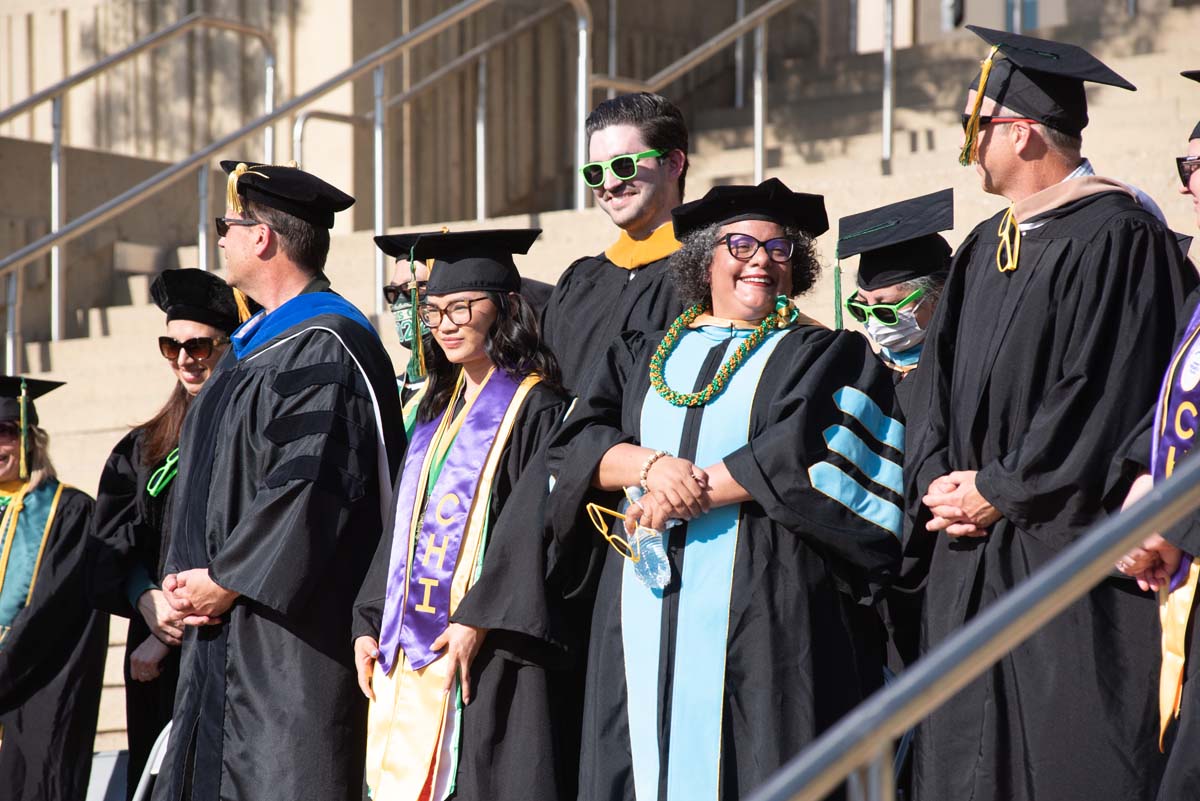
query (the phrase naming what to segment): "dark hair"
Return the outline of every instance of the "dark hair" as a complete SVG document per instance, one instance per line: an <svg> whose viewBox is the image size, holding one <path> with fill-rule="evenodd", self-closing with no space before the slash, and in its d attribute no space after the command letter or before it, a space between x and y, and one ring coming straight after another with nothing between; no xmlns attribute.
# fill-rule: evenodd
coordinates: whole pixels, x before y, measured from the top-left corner
<svg viewBox="0 0 1200 801"><path fill-rule="evenodd" d="M694 231L683 238L680 249L671 255L668 264L676 289L686 309L697 303L711 303L711 274L710 269L715 249L720 243L720 230L726 223L719 223ZM815 283L820 271L813 239L796 226L783 226L784 236L794 242L792 260L792 286L787 296L792 297L801 295L808 291Z"/></svg>
<svg viewBox="0 0 1200 801"><path fill-rule="evenodd" d="M536 313L519 293L485 292L486 296L497 306L498 315L487 333L484 346L485 351L492 362L510 376L518 379L535 372L541 376L543 385L559 392L562 388L561 370L555 357L542 339ZM427 388L418 408L417 420L421 422L432 420L442 413L450 402L457 379L458 367L451 363L431 334L423 340L426 347Z"/></svg>
<svg viewBox="0 0 1200 801"><path fill-rule="evenodd" d="M263 204L244 200L246 216L268 225L279 239L281 248L289 259L308 273L314 275L322 270L325 264L330 246L330 237L329 230L312 224L293 215Z"/></svg>
<svg viewBox="0 0 1200 801"><path fill-rule="evenodd" d="M684 164L677 184L681 199L684 194L685 181L689 163L688 157L689 135L682 114L677 107L661 95L645 92L622 95L603 101L588 115L585 125L587 142L596 131L616 125L632 125L639 129L647 147L668 152L679 150L684 154Z"/></svg>
<svg viewBox="0 0 1200 801"><path fill-rule="evenodd" d="M153 467L160 463L178 446L184 418L193 398L178 380L167 401L156 415L138 427L142 432L141 458L144 466Z"/></svg>

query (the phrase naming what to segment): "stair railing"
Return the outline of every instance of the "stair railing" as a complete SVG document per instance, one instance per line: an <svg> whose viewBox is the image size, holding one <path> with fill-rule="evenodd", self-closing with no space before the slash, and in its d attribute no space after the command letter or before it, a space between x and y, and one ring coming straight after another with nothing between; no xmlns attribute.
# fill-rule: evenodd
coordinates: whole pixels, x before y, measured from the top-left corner
<svg viewBox="0 0 1200 801"><path fill-rule="evenodd" d="M193 13L42 90L6 109L0 110L0 123L4 123L36 108L47 101L51 103L51 120L52 136L50 166L51 203L50 216L50 237L54 237L64 226L64 205L65 175L63 159L63 108L65 95L73 88L139 55L150 52L195 29L202 28L229 31L257 39L262 45L264 53L264 113L270 114L274 107L276 60L274 41L269 32L252 25L199 13ZM61 246L66 240L56 240L50 245L51 319L51 339L57 341L63 337L63 292L61 268ZM6 330L6 356L9 369L15 369L16 336L19 329L19 310L22 293L10 273L7 295L10 302L16 295L16 304L9 306ZM264 148L269 162L273 156L273 128L265 131Z"/></svg>
<svg viewBox="0 0 1200 801"><path fill-rule="evenodd" d="M1186 460L1173 476L1155 487L1130 509L1100 522L1042 568L991 605L899 676L894 684L872 695L793 759L749 797L748 801L819 801L846 780L849 801L893 801L892 748L895 740L1109 575L1115 561L1151 534L1166 530L1200 507L1200 459Z"/></svg>
<svg viewBox="0 0 1200 801"><path fill-rule="evenodd" d="M765 22L780 12L795 4L796 0L770 0L735 22L682 57L645 80L605 75L592 75L593 88L606 88L629 92L647 91L657 92L708 60L752 30L754 35L753 94L754 182L762 182L765 168L765 127L767 98L766 94L767 68L766 62L767 40Z"/></svg>
<svg viewBox="0 0 1200 801"><path fill-rule="evenodd" d="M438 68L405 90L384 101L384 108L389 110L412 101L447 77L460 71L474 63L477 68L475 123L475 213L477 221L486 219L487 171L484 167L486 154L487 82L487 58L489 52L542 22L550 16L571 5L564 0L523 19L509 29L486 40ZM347 114L316 109L306 109L297 115L292 128L292 156L302 166L306 128L311 119L371 128L375 119L374 111L363 114ZM384 178L381 168L376 168L373 175L377 187Z"/></svg>
<svg viewBox="0 0 1200 801"><path fill-rule="evenodd" d="M12 274L17 268L82 235L146 199L166 189L197 169L201 174L201 185L206 188L208 163L215 155L319 99L346 83L373 71L376 84L375 135L376 163L383 163L383 124L387 116L382 113L384 66L407 51L490 5L497 0L462 0L456 4L373 52L309 90L146 179L53 232L0 259L0 276ZM576 10L576 30L578 41L577 119L581 122L589 109L590 40L591 16L586 0L568 0ZM377 257L376 270L375 315L382 318L382 289L384 278L384 261ZM383 198L376 188L375 229L380 233L384 231ZM211 222L202 207L199 225L200 243L205 244ZM577 166L582 166L586 153L580 125L575 148ZM577 206L582 206L583 194L580 187L576 193Z"/></svg>

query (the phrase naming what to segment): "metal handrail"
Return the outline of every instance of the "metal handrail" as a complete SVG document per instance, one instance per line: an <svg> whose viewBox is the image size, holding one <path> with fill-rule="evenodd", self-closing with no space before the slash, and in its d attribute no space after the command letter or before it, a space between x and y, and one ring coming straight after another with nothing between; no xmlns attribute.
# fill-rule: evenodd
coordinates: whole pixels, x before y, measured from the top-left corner
<svg viewBox="0 0 1200 801"><path fill-rule="evenodd" d="M377 112L383 95L378 89L383 77L383 65L476 12L492 4L496 0L461 0L460 2L364 57L349 67L288 102L152 176L50 234L0 259L0 275L4 275L89 231L148 197L164 190L204 164L216 154L278 120L319 99L345 83L374 70L377 87ZM591 21L587 0L567 0L575 8L578 43L577 98L576 116L578 121L575 152L577 166L583 165L586 154L582 124L590 105L589 77L591 64L589 49ZM383 260L376 255L376 317L382 316ZM377 113L375 143L377 163L381 163L383 113ZM383 233L383 200L377 189L375 224L377 233ZM582 184L576 188L576 208L583 208Z"/></svg>
<svg viewBox="0 0 1200 801"><path fill-rule="evenodd" d="M4 275L41 256L55 247L75 239L148 197L164 190L205 163L219 152L326 95L343 84L375 70L412 48L492 3L496 0L462 0L455 5L359 60L349 67L275 109L146 179L105 203L65 225L58 231L42 237L0 260L0 275ZM590 35L590 17L585 0L568 0L578 9L577 20L581 44L586 44ZM381 316L382 262L377 262L376 314ZM581 133L577 139L576 158L581 164L584 156ZM585 46L580 60L590 68ZM588 102L586 91L578 103L585 109ZM383 122L381 114L376 122Z"/></svg>
<svg viewBox="0 0 1200 801"><path fill-rule="evenodd" d="M481 72L485 71L486 55L495 48L539 24L552 15L569 6L567 0L562 0L522 20L507 30L488 39L438 68L408 88L385 101L385 108L391 109L412 101L450 75L454 74L478 60ZM292 128L292 157L303 166L304 139L308 121L313 119L367 127L374 121L374 111L363 114L348 114L315 109L306 109L297 115ZM476 158L476 218L481 220L485 219L486 175L482 159ZM476 131L486 131L486 79L477 82ZM376 171L376 181L380 177Z"/></svg>
<svg viewBox="0 0 1200 801"><path fill-rule="evenodd" d="M871 696L781 769L749 797L748 801L819 801L844 780L851 779L852 798L891 801L892 795L886 786L872 793L868 779L885 759L890 764L891 744L900 734L917 723L1110 574L1114 561L1153 533L1166 530L1200 507L1200 459L1186 460L1173 476L1155 487L1129 510L1100 522L1042 568L990 606L903 673L893 685Z"/></svg>
<svg viewBox="0 0 1200 801"><path fill-rule="evenodd" d="M267 31L244 23L198 13L193 13L84 69L79 71L0 112L0 124L40 106L47 101L52 102L51 188L50 237L63 229L64 206L62 199L64 189L63 150L63 99L68 91L82 83L139 55L156 49L193 29L202 27L230 31L257 38L262 44L264 51L264 112L269 114L274 107L276 58L273 38ZM51 312L51 337L55 342L63 337L63 290L61 278L61 252L57 240L50 250ZM15 352L16 307L9 307L6 351ZM273 160L274 131L269 127L265 133L265 148L267 160ZM7 292L11 296L17 289L10 285ZM9 369L15 368L14 362L8 361Z"/></svg>
<svg viewBox="0 0 1200 801"><path fill-rule="evenodd" d="M754 181L762 182L765 165L766 71L766 48L767 42L765 21L794 4L797 0L770 0L735 22L682 57L645 80L604 75L592 75L592 85L596 88L609 88L629 92L656 92L688 73L752 30L755 32L755 56L753 82L754 112Z"/></svg>

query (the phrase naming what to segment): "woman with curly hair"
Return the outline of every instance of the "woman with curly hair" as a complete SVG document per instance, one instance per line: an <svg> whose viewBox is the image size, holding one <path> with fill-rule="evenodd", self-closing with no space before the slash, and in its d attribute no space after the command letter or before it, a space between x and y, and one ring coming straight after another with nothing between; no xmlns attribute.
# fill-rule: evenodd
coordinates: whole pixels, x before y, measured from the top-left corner
<svg viewBox="0 0 1200 801"><path fill-rule="evenodd" d="M510 801L562 797L551 699L552 670L561 664L561 638L545 592L545 547L535 519L548 488L541 448L566 408L557 361L541 340L535 314L520 294L521 283L511 255L528 251L540 229L398 235L380 246L410 253L413 261L433 260L419 314L431 334L424 360L428 375L396 491L391 516L357 600L354 625L356 665L361 689L370 700L366 762L367 783L373 801L413 801L453 797L462 801Z"/></svg>
<svg viewBox="0 0 1200 801"><path fill-rule="evenodd" d="M576 521L585 505L603 536L590 534L604 555L562 559L568 564L599 566L588 661L579 798L592 800L742 798L864 696L882 678L877 626L868 606L899 560L902 426L893 416L892 378L859 334L827 330L797 313L789 298L810 289L818 272L812 239L827 229L823 197L795 193L773 178L757 186L725 186L673 211L674 230L683 245L670 261L677 289L688 309L666 331L647 336L629 331L613 342L596 376L551 442L548 461L557 481L548 505L555 536L565 550L585 544ZM622 490L629 499L610 526L607 516Z"/></svg>

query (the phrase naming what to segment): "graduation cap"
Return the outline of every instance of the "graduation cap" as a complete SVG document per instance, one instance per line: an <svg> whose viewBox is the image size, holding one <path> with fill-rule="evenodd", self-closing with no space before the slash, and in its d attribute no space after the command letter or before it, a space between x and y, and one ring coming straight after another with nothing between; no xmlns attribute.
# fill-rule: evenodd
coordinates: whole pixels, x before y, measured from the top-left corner
<svg viewBox="0 0 1200 801"><path fill-rule="evenodd" d="M175 320L191 320L231 333L240 324L241 318L233 289L215 275L198 269L165 270L155 279L150 289L153 302L166 313L168 322Z"/></svg>
<svg viewBox="0 0 1200 801"><path fill-rule="evenodd" d="M1189 70L1187 71L1182 71L1180 74L1184 77L1194 81L1200 82L1200 70ZM1197 123L1189 136L1189 140L1194 139L1200 139L1200 123Z"/></svg>
<svg viewBox="0 0 1200 801"><path fill-rule="evenodd" d="M869 291L948 271L951 247L938 232L953 229L953 189L936 192L841 218L836 253L838 259L861 254L858 272L858 287Z"/></svg>
<svg viewBox="0 0 1200 801"><path fill-rule="evenodd" d="M756 186L748 185L717 186L710 189L701 199L681 205L672 210L672 215L675 237L680 240L689 234L712 225L747 220L766 220L785 226L798 227L813 239L829 229L823 195L793 192L778 178L770 178Z"/></svg>
<svg viewBox="0 0 1200 801"><path fill-rule="evenodd" d="M65 382L34 379L21 376L0 376L0 422L18 422L20 442L20 478L23 480L29 478L28 427L38 425L38 416L33 400L64 385Z"/></svg>
<svg viewBox="0 0 1200 801"><path fill-rule="evenodd" d="M294 163L290 165L256 165L227 160L219 164L228 175L227 202L230 208L239 213L244 213L241 197L251 202L280 210L321 228L329 229L333 227L335 213L349 208L355 202L354 198L319 178L296 167Z"/></svg>
<svg viewBox="0 0 1200 801"><path fill-rule="evenodd" d="M516 254L526 254L543 229L498 229L474 231L419 234L410 246L410 259L432 261L426 291L426 295L441 295L470 290L500 292L520 292L521 280L512 257ZM400 235L402 247L404 235Z"/></svg>
<svg viewBox="0 0 1200 801"><path fill-rule="evenodd" d="M1088 122L1084 82L1098 83L1136 91L1136 87L1085 50L1077 46L968 24L968 29L992 46L972 87L978 91L966 130L966 136L960 162L965 165L974 160L974 149L979 127L979 110L984 96L1024 116L1074 137L1078 137Z"/></svg>

